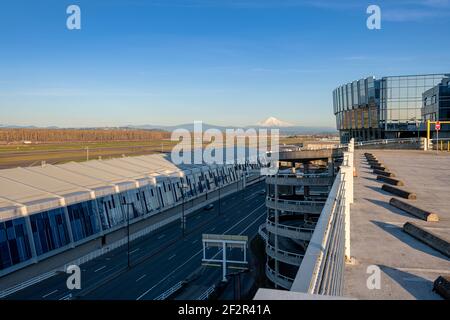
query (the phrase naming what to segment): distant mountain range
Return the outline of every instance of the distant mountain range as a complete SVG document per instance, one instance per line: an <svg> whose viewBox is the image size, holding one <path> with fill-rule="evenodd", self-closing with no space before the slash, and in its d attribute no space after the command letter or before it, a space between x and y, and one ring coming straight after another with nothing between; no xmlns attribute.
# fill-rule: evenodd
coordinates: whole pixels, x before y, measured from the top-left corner
<svg viewBox="0 0 450 320"><path fill-rule="evenodd" d="M240 128L245 129L251 128L260 129L279 129L281 134L285 135L306 134L332 134L337 133L336 129L332 127L325 127L321 126L315 127L302 126L298 126L282 120L280 120L274 117L270 117L252 126L238 127L240 126L220 126L204 123L202 125L204 131L212 128L217 129L223 131L226 129L236 129ZM171 131L182 128L192 132L194 128L193 122L188 124L183 124L171 126L151 125L131 125L127 126L128 128L139 129L151 129L153 130L158 129L167 131Z"/></svg>
<svg viewBox="0 0 450 320"><path fill-rule="evenodd" d="M318 126L320 127L297 126L285 121L280 120L274 117L270 117L252 126L241 127L235 126L220 126L204 123L202 125L203 131L210 129L217 129L223 131L226 129L236 129L240 128L245 129L251 128L260 129L279 129L281 135L309 134L333 134L337 132L336 128ZM193 132L194 126L192 122L187 124L173 125L154 125L150 124L138 125L129 125L118 127L114 127L114 129L133 129L154 130L173 131L177 129L186 129ZM35 126L4 125L0 124L0 128L40 128ZM85 128L75 128L78 129L105 129L105 127L87 127ZM57 129L60 127L52 126L50 127L45 127L45 129ZM70 129L68 128L59 128L62 129Z"/></svg>

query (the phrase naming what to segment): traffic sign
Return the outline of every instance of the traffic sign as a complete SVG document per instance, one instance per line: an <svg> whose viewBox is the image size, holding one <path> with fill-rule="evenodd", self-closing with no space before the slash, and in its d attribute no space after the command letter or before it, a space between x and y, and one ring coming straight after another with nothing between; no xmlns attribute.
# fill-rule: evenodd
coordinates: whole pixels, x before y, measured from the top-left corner
<svg viewBox="0 0 450 320"><path fill-rule="evenodd" d="M436 122L435 126L435 130L438 131L441 129L441 125L439 121L437 122Z"/></svg>

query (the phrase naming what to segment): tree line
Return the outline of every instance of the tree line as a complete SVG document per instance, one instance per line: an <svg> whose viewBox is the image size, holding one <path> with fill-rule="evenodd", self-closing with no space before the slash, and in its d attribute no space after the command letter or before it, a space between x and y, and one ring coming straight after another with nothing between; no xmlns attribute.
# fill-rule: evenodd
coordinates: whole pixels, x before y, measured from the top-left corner
<svg viewBox="0 0 450 320"><path fill-rule="evenodd" d="M0 141L4 143L13 143L27 141L34 143L61 142L97 142L120 141L138 141L145 140L166 139L170 138L170 133L165 131L144 130L130 129L46 129L24 128L2 128L0 131Z"/></svg>

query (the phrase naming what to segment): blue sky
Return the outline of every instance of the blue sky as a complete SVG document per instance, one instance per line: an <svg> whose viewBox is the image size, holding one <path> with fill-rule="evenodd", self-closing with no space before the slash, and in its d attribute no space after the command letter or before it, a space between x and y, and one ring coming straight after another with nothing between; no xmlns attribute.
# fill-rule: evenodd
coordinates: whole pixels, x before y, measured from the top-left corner
<svg viewBox="0 0 450 320"><path fill-rule="evenodd" d="M199 120L219 125L251 125L271 115L299 125L334 126L331 91L340 84L371 75L379 77L386 75L450 72L450 0L361 1L257 0L129 0L44 0L38 1L4 0L0 8L0 124L76 126L114 126L132 124L179 124ZM66 7L74 3L81 7L82 30L70 31L66 29ZM366 9L369 4L378 4L382 11L382 29L374 31L366 28Z"/></svg>

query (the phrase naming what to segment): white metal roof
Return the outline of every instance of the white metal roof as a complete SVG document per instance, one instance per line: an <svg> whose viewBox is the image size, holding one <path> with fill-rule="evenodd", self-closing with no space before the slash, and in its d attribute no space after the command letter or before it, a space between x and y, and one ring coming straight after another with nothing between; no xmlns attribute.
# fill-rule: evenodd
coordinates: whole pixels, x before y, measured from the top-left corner
<svg viewBox="0 0 450 320"><path fill-rule="evenodd" d="M48 164L43 166L8 169L0 170L0 221L9 219L16 216L25 215L91 199L113 193L150 184L155 184L157 179L176 177L206 169L208 166L196 165L184 165L178 166L172 163L167 155L156 154L143 156L119 158L107 160L95 160L83 162L71 162L59 165L52 165Z"/></svg>

